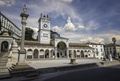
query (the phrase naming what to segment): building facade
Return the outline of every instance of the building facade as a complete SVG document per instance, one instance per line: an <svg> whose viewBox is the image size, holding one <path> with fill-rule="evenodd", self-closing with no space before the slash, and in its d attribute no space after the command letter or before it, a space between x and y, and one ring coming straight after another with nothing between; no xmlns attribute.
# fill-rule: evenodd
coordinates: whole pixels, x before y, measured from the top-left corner
<svg viewBox="0 0 120 81"><path fill-rule="evenodd" d="M104 49L104 45L103 44L93 43L88 42L87 44L86 42L87 45L93 48L94 48L95 53L95 57L100 59L104 59L103 58L105 54Z"/></svg>
<svg viewBox="0 0 120 81"><path fill-rule="evenodd" d="M13 23L6 17L0 12L0 33L2 33L4 31L8 31L11 35L10 36L16 39L20 39L21 37L21 30Z"/></svg>
<svg viewBox="0 0 120 81"><path fill-rule="evenodd" d="M41 13L41 16L38 21L39 26L38 29L39 27L38 34L38 40L36 41L26 41L25 39L25 43L24 48L26 51L26 59L43 59L50 58L48 59L59 58L95 58L102 59L104 54L104 50L102 49L104 49L102 44L94 44L96 43L89 44L72 43L69 42L69 38L62 37L56 32L52 32L51 34L50 29L51 31L50 23L50 19L49 17L44 15L44 17ZM14 37L10 38L9 36L0 36L1 37L0 40L0 50L1 48L0 52L5 52L9 51L11 55L12 53L12 48L13 42L12 42L15 38L16 40L16 43L19 44L15 46L18 46L18 50L20 50L21 40L17 40L18 39ZM2 16L1 18L2 22L3 20L4 19L4 22L10 23L5 26L3 25L7 31L8 29L9 31L9 27L12 27L8 25L10 24L11 26L11 23L6 20L4 18L5 18L7 18ZM19 29L13 24L12 25L13 29L12 30L10 29L13 33L13 31L17 30L17 32L16 33L20 35L20 33ZM3 39L2 37L4 37L4 41ZM4 29L3 26L2 29ZM5 49L6 47L7 49L7 50ZM19 31L19 34L18 32Z"/></svg>
<svg viewBox="0 0 120 81"><path fill-rule="evenodd" d="M107 54L112 54L113 59L115 56L114 51L115 53L114 44L112 43L110 44L105 44L104 47L106 57L109 55ZM116 45L116 52L119 57L120 55L120 45Z"/></svg>
<svg viewBox="0 0 120 81"><path fill-rule="evenodd" d="M44 15L43 17L42 14L38 21L39 26L38 35L38 41L25 41L26 58L27 59L35 59L56 58L74 58L89 57L94 57L95 51L94 53L94 48L92 48L86 45L86 44L70 43L69 44L69 39L67 38L62 37L56 32L52 32L51 34L50 29L50 19L49 17ZM19 50L20 48L20 41L18 40L17 42L19 46Z"/></svg>

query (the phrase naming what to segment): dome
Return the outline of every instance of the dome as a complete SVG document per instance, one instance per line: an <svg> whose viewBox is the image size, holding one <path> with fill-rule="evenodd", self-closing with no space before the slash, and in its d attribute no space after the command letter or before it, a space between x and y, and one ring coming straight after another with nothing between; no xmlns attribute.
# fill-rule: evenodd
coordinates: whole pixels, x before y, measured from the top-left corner
<svg viewBox="0 0 120 81"><path fill-rule="evenodd" d="M52 32L51 35L52 40L53 39L59 37L61 37L59 36L61 35L56 32Z"/></svg>

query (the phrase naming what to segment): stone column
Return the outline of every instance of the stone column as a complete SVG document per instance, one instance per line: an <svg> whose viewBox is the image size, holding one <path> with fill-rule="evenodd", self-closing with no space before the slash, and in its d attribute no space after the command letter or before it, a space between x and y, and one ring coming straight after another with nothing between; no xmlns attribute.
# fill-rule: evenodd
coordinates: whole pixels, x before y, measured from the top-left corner
<svg viewBox="0 0 120 81"><path fill-rule="evenodd" d="M67 48L67 58L69 58L69 48Z"/></svg>
<svg viewBox="0 0 120 81"><path fill-rule="evenodd" d="M114 51L115 59L118 59L118 56L116 52L116 40L117 39L113 38L112 39L114 46Z"/></svg>
<svg viewBox="0 0 120 81"><path fill-rule="evenodd" d="M25 29L27 22L26 21L29 15L27 14L26 13L26 9L27 11L26 5L24 5L23 12L23 14L22 12L20 16L22 17L21 24L22 22L22 34L21 43L21 47L19 53L19 60L18 58L19 63L23 63L22 62L24 63L25 62L25 58L26 52L24 48L24 44L25 34Z"/></svg>
<svg viewBox="0 0 120 81"><path fill-rule="evenodd" d="M32 59L34 59L34 55L33 57L34 51L32 49Z"/></svg>
<svg viewBox="0 0 120 81"><path fill-rule="evenodd" d="M72 48L71 58L74 58L73 53L74 55L74 50Z"/></svg>
<svg viewBox="0 0 120 81"><path fill-rule="evenodd" d="M0 45L0 54L1 52L1 43Z"/></svg>
<svg viewBox="0 0 120 81"><path fill-rule="evenodd" d="M51 51L49 51L49 58L51 58Z"/></svg>
<svg viewBox="0 0 120 81"><path fill-rule="evenodd" d="M55 49L55 58L57 58L57 47L55 47L54 51Z"/></svg>
<svg viewBox="0 0 120 81"><path fill-rule="evenodd" d="M40 57L40 51L38 49L38 60Z"/></svg>

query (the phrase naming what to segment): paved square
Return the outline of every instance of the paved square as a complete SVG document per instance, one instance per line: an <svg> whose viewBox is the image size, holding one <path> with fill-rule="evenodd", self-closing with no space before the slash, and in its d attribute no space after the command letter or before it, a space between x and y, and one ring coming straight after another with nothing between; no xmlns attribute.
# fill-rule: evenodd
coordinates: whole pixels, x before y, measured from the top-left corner
<svg viewBox="0 0 120 81"><path fill-rule="evenodd" d="M29 65L36 69L43 68L54 67L65 66L69 66L73 65L68 63L70 63L70 60L68 59L63 59L59 60L55 59L56 60L41 60L27 61L27 62ZM79 64L84 64L93 63L102 62L102 60L100 59L78 59L75 61Z"/></svg>

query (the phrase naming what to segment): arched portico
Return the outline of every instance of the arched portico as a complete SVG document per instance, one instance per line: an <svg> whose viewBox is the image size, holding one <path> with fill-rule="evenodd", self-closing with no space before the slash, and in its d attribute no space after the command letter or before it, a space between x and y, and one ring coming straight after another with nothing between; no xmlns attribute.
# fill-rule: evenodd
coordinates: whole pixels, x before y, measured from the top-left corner
<svg viewBox="0 0 120 81"><path fill-rule="evenodd" d="M27 57L26 55L27 59L33 59L33 53L32 49L28 49L27 52Z"/></svg>
<svg viewBox="0 0 120 81"><path fill-rule="evenodd" d="M38 58L38 49L35 49L34 52L34 58Z"/></svg>
<svg viewBox="0 0 120 81"><path fill-rule="evenodd" d="M77 50L76 57L79 57L80 59L80 52L81 51Z"/></svg>
<svg viewBox="0 0 120 81"><path fill-rule="evenodd" d="M39 58L45 58L44 50L42 49L41 49L39 54Z"/></svg>
<svg viewBox="0 0 120 81"><path fill-rule="evenodd" d="M84 57L84 52L85 51L81 50L81 57Z"/></svg>
<svg viewBox="0 0 120 81"><path fill-rule="evenodd" d="M58 43L57 46L57 57L59 58L63 57L61 58L67 57L67 45L62 41Z"/></svg>
<svg viewBox="0 0 120 81"><path fill-rule="evenodd" d="M45 58L49 58L49 50L47 50L49 49L45 50Z"/></svg>

